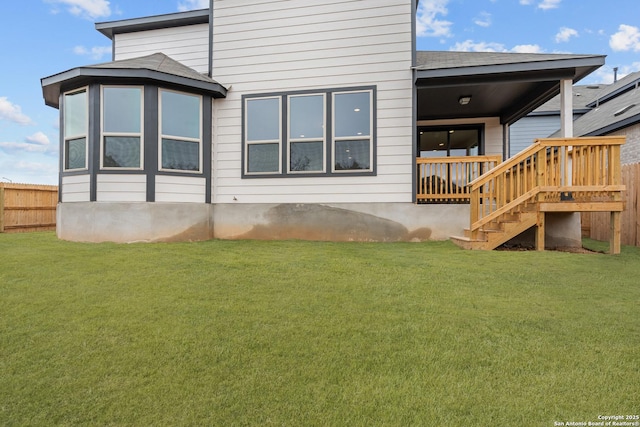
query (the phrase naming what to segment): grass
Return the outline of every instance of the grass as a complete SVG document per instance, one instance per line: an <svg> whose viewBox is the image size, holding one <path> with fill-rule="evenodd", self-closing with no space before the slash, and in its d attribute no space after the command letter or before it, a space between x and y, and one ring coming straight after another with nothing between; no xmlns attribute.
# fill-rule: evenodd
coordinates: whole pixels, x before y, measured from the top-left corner
<svg viewBox="0 0 640 427"><path fill-rule="evenodd" d="M446 242L381 244L357 243L226 241L161 244L87 244L58 241L52 233L0 235L0 425L387 425L548 426L567 421L597 421L598 415L637 414L640 407L640 279L640 249L624 246L621 255L520 252L474 252L461 250Z"/></svg>

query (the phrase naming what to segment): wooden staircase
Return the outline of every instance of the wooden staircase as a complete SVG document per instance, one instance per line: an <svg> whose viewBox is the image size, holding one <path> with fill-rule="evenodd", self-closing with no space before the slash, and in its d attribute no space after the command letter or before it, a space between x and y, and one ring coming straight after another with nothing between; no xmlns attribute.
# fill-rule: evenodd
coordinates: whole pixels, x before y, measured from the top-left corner
<svg viewBox="0 0 640 427"><path fill-rule="evenodd" d="M611 213L611 238L610 251L618 254L620 250L620 213L624 208L623 196L624 188L621 184L620 163L620 147L624 142L624 137L592 137L584 138L539 139L531 146L477 178L468 184L470 197L470 227L464 230L464 236L452 236L451 240L461 248L477 250L492 250L531 228L536 227L536 250L544 250L545 212L607 211Z"/></svg>

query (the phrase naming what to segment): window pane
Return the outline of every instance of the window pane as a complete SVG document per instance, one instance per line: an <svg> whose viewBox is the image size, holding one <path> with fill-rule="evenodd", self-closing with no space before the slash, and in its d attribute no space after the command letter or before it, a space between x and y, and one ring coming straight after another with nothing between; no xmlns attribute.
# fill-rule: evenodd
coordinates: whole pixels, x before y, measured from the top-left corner
<svg viewBox="0 0 640 427"><path fill-rule="evenodd" d="M103 90L103 132L140 133L141 129L141 88L104 87Z"/></svg>
<svg viewBox="0 0 640 427"><path fill-rule="evenodd" d="M172 92L165 91L161 91L162 125L161 131L163 135L167 135L198 139L200 138L200 97Z"/></svg>
<svg viewBox="0 0 640 427"><path fill-rule="evenodd" d="M295 142L291 143L290 162L290 171L322 171L323 167L323 147L324 143L320 141L314 142Z"/></svg>
<svg viewBox="0 0 640 427"><path fill-rule="evenodd" d="M65 95L64 100L64 133L65 137L85 135L87 131L87 95L86 91Z"/></svg>
<svg viewBox="0 0 640 427"><path fill-rule="evenodd" d="M289 114L290 120L290 138L294 139L313 138L315 139L324 137L324 99L322 95L312 95L310 96L295 96L290 98L290 110Z"/></svg>
<svg viewBox="0 0 640 427"><path fill-rule="evenodd" d="M355 170L370 169L370 140L356 140L354 141L336 141L335 146L335 170Z"/></svg>
<svg viewBox="0 0 640 427"><path fill-rule="evenodd" d="M334 111L334 133L336 137L370 136L370 128L371 102L370 92L359 92L357 93L335 94Z"/></svg>
<svg viewBox="0 0 640 427"><path fill-rule="evenodd" d="M103 167L114 167L137 168L141 167L140 160L140 137L104 137L104 152Z"/></svg>
<svg viewBox="0 0 640 427"><path fill-rule="evenodd" d="M248 172L279 172L279 144L253 144L248 146Z"/></svg>
<svg viewBox="0 0 640 427"><path fill-rule="evenodd" d="M82 169L86 168L86 138L79 138L77 139L69 140L65 141L65 169Z"/></svg>
<svg viewBox="0 0 640 427"><path fill-rule="evenodd" d="M199 143L197 142L173 140L162 138L162 169L168 169L194 171L199 171Z"/></svg>
<svg viewBox="0 0 640 427"><path fill-rule="evenodd" d="M252 99L248 100L246 105L247 127L247 141L255 141L280 140L280 102L279 98L271 98L269 99Z"/></svg>

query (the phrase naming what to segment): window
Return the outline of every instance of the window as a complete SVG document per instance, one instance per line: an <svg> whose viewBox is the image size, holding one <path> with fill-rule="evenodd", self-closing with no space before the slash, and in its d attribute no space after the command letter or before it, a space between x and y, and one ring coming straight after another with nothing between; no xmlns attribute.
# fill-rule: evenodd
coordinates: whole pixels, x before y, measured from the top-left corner
<svg viewBox="0 0 640 427"><path fill-rule="evenodd" d="M325 95L313 95L297 95L289 97L289 132L288 137L289 145L288 150L289 172L325 172Z"/></svg>
<svg viewBox="0 0 640 427"><path fill-rule="evenodd" d="M272 95L245 96L243 106L244 128L244 176L287 176L324 175L356 173L374 173L374 161L375 141L374 134L375 88L359 89L340 89Z"/></svg>
<svg viewBox="0 0 640 427"><path fill-rule="evenodd" d="M334 93L334 120L333 150L334 154L333 167L335 171L371 170L372 156L371 98L370 92L352 92L350 93Z"/></svg>
<svg viewBox="0 0 640 427"><path fill-rule="evenodd" d="M201 120L202 114L201 97L167 90L160 90L160 148L159 153L161 170L202 172L202 129Z"/></svg>
<svg viewBox="0 0 640 427"><path fill-rule="evenodd" d="M64 170L81 170L87 168L87 139L88 117L88 112L87 89L64 94L64 142L63 153Z"/></svg>
<svg viewBox="0 0 640 427"><path fill-rule="evenodd" d="M245 129L247 151L245 169L249 173L280 173L281 169L280 163L281 137L281 98L273 97L269 98L247 99L245 107L246 116Z"/></svg>
<svg viewBox="0 0 640 427"><path fill-rule="evenodd" d="M102 90L102 129L101 162L102 168L114 168L141 169L143 156L142 139L142 87L122 87L104 86Z"/></svg>

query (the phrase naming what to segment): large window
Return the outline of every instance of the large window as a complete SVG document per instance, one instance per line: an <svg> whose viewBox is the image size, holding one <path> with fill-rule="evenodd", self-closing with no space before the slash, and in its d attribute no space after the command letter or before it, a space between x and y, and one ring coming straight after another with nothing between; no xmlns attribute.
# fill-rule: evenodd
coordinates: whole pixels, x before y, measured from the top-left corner
<svg viewBox="0 0 640 427"><path fill-rule="evenodd" d="M246 158L245 169L247 173L281 173L281 167L280 161L281 139L281 99L277 97L247 99L245 106L246 121L245 126Z"/></svg>
<svg viewBox="0 0 640 427"><path fill-rule="evenodd" d="M64 94L64 131L63 129L64 139L63 156L64 170L82 170L87 168L87 140L88 118L88 111L87 88L77 91Z"/></svg>
<svg viewBox="0 0 640 427"><path fill-rule="evenodd" d="M243 108L244 128L244 176L300 176L325 174L374 173L375 88L359 89L340 89L272 95L245 96Z"/></svg>
<svg viewBox="0 0 640 427"><path fill-rule="evenodd" d="M141 87L126 87L104 86L102 90L102 129L101 162L102 168L115 168L142 169L143 150L142 139L143 106L142 96L143 92Z"/></svg>
<svg viewBox="0 0 640 427"><path fill-rule="evenodd" d="M160 90L160 170L202 172L202 129L201 120L202 114L201 97L167 90Z"/></svg>
<svg viewBox="0 0 640 427"><path fill-rule="evenodd" d="M333 119L334 127L333 146L334 158L333 163L334 171L347 171L370 170L372 162L372 122L371 97L369 92L350 92L348 93L334 93L334 106Z"/></svg>

